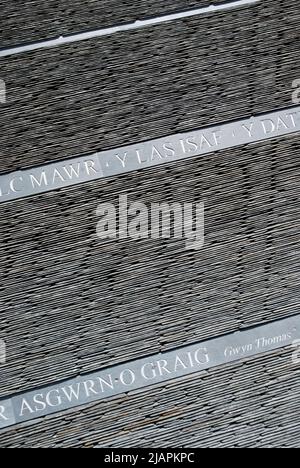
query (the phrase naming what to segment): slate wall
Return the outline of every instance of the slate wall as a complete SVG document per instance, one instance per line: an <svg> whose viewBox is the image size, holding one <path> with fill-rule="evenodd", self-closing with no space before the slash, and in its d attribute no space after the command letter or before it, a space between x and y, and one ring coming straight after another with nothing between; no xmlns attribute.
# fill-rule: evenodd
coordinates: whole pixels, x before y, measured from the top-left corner
<svg viewBox="0 0 300 468"><path fill-rule="evenodd" d="M12 1L0 0L0 6L1 16L3 20L3 27L0 33L1 47L5 47L17 45L21 42L33 42L63 35L69 35L133 22L163 15L173 14L178 12L207 7L212 4L216 5L230 2L226 0L133 0L67 0L60 2L53 0L46 2L35 0L16 0Z"/></svg>
<svg viewBox="0 0 300 468"><path fill-rule="evenodd" d="M0 205L1 284L0 289L1 335L8 344L8 363L1 367L0 384L1 397L172 348L298 313L299 305L299 135L297 134L181 162ZM249 7L177 21L140 30L41 51L36 51L0 59L0 78L6 80L8 103L0 108L0 167L1 173L188 130L291 106L292 81L300 77L299 34L300 9L298 0L264 1ZM299 369L292 364L291 350L282 350L143 391L134 393L0 432L0 446L66 446L181 446L185 447L272 446L299 446ZM126 192L132 201L154 202L169 201L206 201L206 245L202 251L186 251L184 240L100 242L95 235L97 219L94 211L100 202L112 202ZM55 35L63 23L66 31L96 28L124 19L134 19L129 2L86 2L71 2L75 13L66 16L70 2L61 2L57 12L50 3L45 6L48 18L58 18L49 28L39 21L39 7L30 10L32 21L28 21L13 2L1 2L12 23L2 31L4 45ZM144 1L134 11L140 17L207 3ZM79 12L94 7L109 11L99 23L96 15L88 15L89 21Z"/></svg>

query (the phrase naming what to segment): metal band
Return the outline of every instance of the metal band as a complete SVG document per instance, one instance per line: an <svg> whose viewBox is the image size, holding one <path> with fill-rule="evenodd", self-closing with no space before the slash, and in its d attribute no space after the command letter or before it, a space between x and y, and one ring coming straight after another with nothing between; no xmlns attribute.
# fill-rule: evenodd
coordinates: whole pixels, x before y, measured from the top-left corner
<svg viewBox="0 0 300 468"><path fill-rule="evenodd" d="M222 125L171 136L97 153L90 156L80 157L5 175L0 177L0 203L18 199L106 177L114 176L128 172L194 157L198 157L221 150L290 134L300 131L300 107L295 107L249 119L228 123Z"/></svg>
<svg viewBox="0 0 300 468"><path fill-rule="evenodd" d="M135 390L162 383L181 377L193 374L211 368L291 345L296 340L300 340L300 315L248 330L235 333L208 341L184 347L180 349L127 363L93 373L37 390L17 395L0 402L0 428L6 427L38 418Z"/></svg>
<svg viewBox="0 0 300 468"><path fill-rule="evenodd" d="M68 36L62 36L54 39L50 39L29 44L26 44L0 50L0 57L5 57L27 52L54 47L63 46L71 43L88 40L95 38L99 38L122 32L126 32L148 27L152 27L156 25L168 22L202 15L215 13L254 5L260 2L262 0L228 0L227 2L216 5L212 4L210 6L162 15L149 19L143 19L132 22L93 31L79 33Z"/></svg>

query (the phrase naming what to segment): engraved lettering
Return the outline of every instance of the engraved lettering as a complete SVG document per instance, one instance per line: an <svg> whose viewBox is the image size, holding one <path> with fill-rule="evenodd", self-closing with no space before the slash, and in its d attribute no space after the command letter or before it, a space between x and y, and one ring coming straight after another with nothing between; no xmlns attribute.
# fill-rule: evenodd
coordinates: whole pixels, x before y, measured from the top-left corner
<svg viewBox="0 0 300 468"><path fill-rule="evenodd" d="M10 420L5 416L5 409L6 411L5 407L0 405L0 418L5 421L6 421Z"/></svg>
<svg viewBox="0 0 300 468"><path fill-rule="evenodd" d="M175 155L175 151L171 143L168 142L163 145L163 148L165 152L165 156L168 157L174 157Z"/></svg>
<svg viewBox="0 0 300 468"><path fill-rule="evenodd" d="M238 122L230 122L210 129L196 130L191 133L173 135L168 138L161 138L136 145L108 151L92 155L63 162L56 165L52 164L34 169L26 169L20 173L7 174L0 177L0 202L3 202L53 190L64 185L70 186L79 182L85 182L89 177L94 179L123 173L126 169L134 171L142 167L165 163L172 159L184 159L199 154L204 154L224 148L231 148L249 141L261 141L271 138L276 134L289 134L300 130L299 107L266 114L261 117L253 117L248 120L242 120ZM103 155L104 173L102 173L101 166L97 164L97 157L101 159ZM299 86L297 81L297 89L295 93L299 92ZM224 142L221 141L224 134Z"/></svg>
<svg viewBox="0 0 300 468"><path fill-rule="evenodd" d="M204 364L208 364L210 361L208 353L208 350L205 348L201 348L197 350L195 354L195 360L198 364L202 365Z"/></svg>
<svg viewBox="0 0 300 468"><path fill-rule="evenodd" d="M293 112L286 114L286 116L291 118L293 128L296 128L296 123L295 116L298 116L298 112Z"/></svg>
<svg viewBox="0 0 300 468"><path fill-rule="evenodd" d="M47 407L46 403L43 400L43 394L37 394L33 396L33 401L36 405L35 408L35 412L44 411ZM40 406L37 406L38 405Z"/></svg>
<svg viewBox="0 0 300 468"><path fill-rule="evenodd" d="M186 154L187 154L188 150L187 152L185 145L185 140L181 139L180 138L180 142L182 149L183 153Z"/></svg>
<svg viewBox="0 0 300 468"><path fill-rule="evenodd" d="M60 181L65 182L65 180L64 178L61 174L57 168L55 168L53 173L53 177L52 181L54 185L56 181L56 178L60 179Z"/></svg>
<svg viewBox="0 0 300 468"><path fill-rule="evenodd" d="M21 188L17 188L16 185L17 181L22 182L23 182L23 177L15 177L17 178L13 178L10 182L10 188L11 192L16 193L18 192L22 192L23 189Z"/></svg>
<svg viewBox="0 0 300 468"><path fill-rule="evenodd" d="M147 162L147 158L146 160L144 159L142 159L141 152L139 149L136 149L136 153L138 160L139 164L141 164L142 166L142 164Z"/></svg>
<svg viewBox="0 0 300 468"><path fill-rule="evenodd" d="M191 152L196 152L198 149L198 145L195 141L195 137L190 137L186 139L186 144L188 147L188 151Z"/></svg>
<svg viewBox="0 0 300 468"><path fill-rule="evenodd" d="M160 374L160 376L163 376L165 371L166 374L171 374L171 371L167 368L168 364L169 363L165 360L160 360L158 361L157 362L158 370Z"/></svg>
<svg viewBox="0 0 300 468"><path fill-rule="evenodd" d="M30 174L30 178L32 185L33 188L41 188L44 184L44 186L48 186L48 184L47 177L45 172L44 170L41 174L39 179L38 179L34 176L36 175Z"/></svg>
<svg viewBox="0 0 300 468"><path fill-rule="evenodd" d="M92 160L88 160L90 161L85 161L85 167L86 171L89 176L92 174L90 173L98 174L99 171L96 169L95 168L95 162Z"/></svg>
<svg viewBox="0 0 300 468"><path fill-rule="evenodd" d="M249 127L249 128L244 124L243 123L242 128L244 128L247 132L249 137L252 138L252 132L254 124L254 122L252 122Z"/></svg>
<svg viewBox="0 0 300 468"><path fill-rule="evenodd" d="M98 393L95 389L95 382L92 380L87 380L89 381L85 381L84 384L85 391L87 398L89 398L91 394L98 395Z"/></svg>
<svg viewBox="0 0 300 468"><path fill-rule="evenodd" d="M265 135L267 135L274 132L276 128L275 124L272 119L266 119L261 122L262 124Z"/></svg>
<svg viewBox="0 0 300 468"><path fill-rule="evenodd" d="M188 352L187 355L189 359L190 366L193 368L194 368L194 364L193 359L191 352Z"/></svg>
<svg viewBox="0 0 300 468"><path fill-rule="evenodd" d="M153 161L158 158L159 159L164 159L164 157L160 152L154 145L152 148L151 161Z"/></svg>
<svg viewBox="0 0 300 468"><path fill-rule="evenodd" d="M114 386L111 374L108 375L109 381L107 381L103 378L100 378L99 376L98 380L101 388L101 392L104 393L105 391L104 385L112 390L114 390Z"/></svg>
<svg viewBox="0 0 300 468"><path fill-rule="evenodd" d="M115 154L115 156L119 161L124 169L125 167L126 169L126 163L127 155L128 155L126 151L124 154L120 156L119 154Z"/></svg>
<svg viewBox="0 0 300 468"><path fill-rule="evenodd" d="M177 354L175 361L175 365L174 369L176 373L180 368L184 369L187 369L187 367L178 355Z"/></svg>
<svg viewBox="0 0 300 468"><path fill-rule="evenodd" d="M73 383L62 383L54 389L52 387L46 388L40 393L16 396L12 398L12 416L5 402L0 403L0 427L14 422L14 407L18 408L16 422L23 420L31 420L43 414L49 414L88 403L92 400L100 400L108 396L120 394L125 391L144 388L154 383L165 382L175 377L191 374L196 370L217 366L223 363L236 361L246 356L253 356L274 349L281 348L294 343L299 344L300 330L300 314L291 318L281 320L274 323L224 336L195 345L187 346L178 351L159 354L151 361L147 358L142 358L130 364L136 372L125 366L112 367L111 373L102 375L104 371L99 371L99 375L91 374L85 381L81 379L74 379ZM294 354L294 364L298 363L298 355ZM118 383L115 387L114 382Z"/></svg>
<svg viewBox="0 0 300 468"><path fill-rule="evenodd" d="M219 146L220 145L220 141L222 137L222 132L220 131L222 130L213 132L214 141L216 146Z"/></svg>
<svg viewBox="0 0 300 468"><path fill-rule="evenodd" d="M273 347L274 345L278 345L285 342L289 341L292 337L292 333L286 333L288 334L283 334L279 336L275 336L267 338L268 337L263 337L256 340L256 345L258 350L259 349L269 347Z"/></svg>
<svg viewBox="0 0 300 468"><path fill-rule="evenodd" d="M201 138L200 147L201 151L205 148L206 144L208 148L213 148L213 143L212 145L208 139L203 133L201 136Z"/></svg>
<svg viewBox="0 0 300 468"><path fill-rule="evenodd" d="M283 118L280 118L279 116L277 123L277 130L280 130L282 128L287 129L289 128L287 124L284 122Z"/></svg>
<svg viewBox="0 0 300 468"><path fill-rule="evenodd" d="M228 347L226 348L224 353L225 357L235 357L241 355L245 355L243 354L249 353L253 351L253 344L247 344L249 345L245 345L236 347Z"/></svg>
<svg viewBox="0 0 300 468"><path fill-rule="evenodd" d="M7 195L9 195L9 190L7 191L5 191L5 189L0 187L0 195L1 197Z"/></svg>
<svg viewBox="0 0 300 468"><path fill-rule="evenodd" d="M54 389L54 390L49 391L46 396L46 401L48 406L53 407L57 407L61 405L62 404L62 400L60 396L60 393L58 389Z"/></svg>
<svg viewBox="0 0 300 468"><path fill-rule="evenodd" d="M81 162L77 163L77 168L75 168L73 164L71 164L68 166L63 166L63 168L68 178L71 180L72 180L74 176L74 178L79 178L80 174L80 163Z"/></svg>
<svg viewBox="0 0 300 468"><path fill-rule="evenodd" d="M74 389L74 386L72 385L65 387L62 388L62 391L66 397L69 402L71 402L74 400L72 399L79 400L80 392L80 383L77 383Z"/></svg>
<svg viewBox="0 0 300 468"><path fill-rule="evenodd" d="M134 383L136 378L134 373L133 371L129 369L125 369L125 370L121 372L120 376L120 380L123 385L126 386L130 386ZM127 378L127 382L126 380Z"/></svg>
<svg viewBox="0 0 300 468"><path fill-rule="evenodd" d="M22 401L20 415L20 417L23 417L25 411L29 412L31 414L35 413L34 412L34 411L29 404L25 398L23 398Z"/></svg>
<svg viewBox="0 0 300 468"><path fill-rule="evenodd" d="M147 363L143 365L141 369L141 373L143 378L148 381L148 380L152 380L156 378L156 372L155 367L153 363Z"/></svg>

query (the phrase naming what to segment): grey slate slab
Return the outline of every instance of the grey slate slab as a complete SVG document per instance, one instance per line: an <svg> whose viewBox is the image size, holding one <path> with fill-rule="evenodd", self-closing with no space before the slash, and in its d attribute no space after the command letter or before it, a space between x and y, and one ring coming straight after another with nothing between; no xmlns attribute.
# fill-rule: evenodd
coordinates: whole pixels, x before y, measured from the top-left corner
<svg viewBox="0 0 300 468"><path fill-rule="evenodd" d="M54 0L43 2L37 0L13 1L0 0L1 21L0 48L15 46L21 43L35 42L40 40L67 35L103 28L169 14L196 8L206 7L212 4L226 3L226 0L123 0L66 0L58 2Z"/></svg>
<svg viewBox="0 0 300 468"><path fill-rule="evenodd" d="M84 183L105 178L113 178L121 174L145 170L157 166L170 163L174 165L180 160L195 158L205 158L208 154L244 146L249 144L261 142L299 133L300 129L300 107L296 106L269 113L254 116L246 120L240 120L202 129L196 129L192 132L169 135L163 138L136 143L123 147L66 160L15 172L0 176L0 203L6 203L16 200L52 191L59 190L75 185L83 185Z"/></svg>
<svg viewBox="0 0 300 468"><path fill-rule="evenodd" d="M299 134L257 143L197 159L70 188L0 206L0 295L1 337L7 341L8 363L0 368L0 388L2 397L94 371L101 368L160 352L293 315L299 311ZM0 161L1 173L119 146L291 106L291 82L299 76L299 2L295 0L265 1L254 7L181 21L141 31L8 58L0 60L1 78L7 82L8 104L0 109ZM0 447L179 447L299 447L299 366L292 364L292 351L288 349L218 368L195 378L187 378L65 413L0 433ZM128 193L131 200L156 201L206 201L206 244L204 250L187 252L182 241L99 242L95 236L97 218L94 212L99 202L116 201L121 193ZM22 39L21 28L12 29L8 37ZM38 35L28 20L27 33Z"/></svg>
<svg viewBox="0 0 300 468"><path fill-rule="evenodd" d="M7 428L17 424L44 417L98 401L118 395L131 393L144 390L156 384L160 384L194 374L200 374L205 370L213 368L283 348L294 347L296 342L300 342L300 313L298 315L264 325L222 336L211 340L195 343L191 346L178 348L166 353L162 353L142 358L79 377L66 381L54 382L51 386L38 388L29 392L22 392L4 400L0 400L0 428Z"/></svg>
<svg viewBox="0 0 300 468"><path fill-rule="evenodd" d="M0 223L2 236L0 241L1 271L0 307L3 320L3 338L7 340L9 361L1 369L1 396L48 384L107 366L214 337L249 325L265 323L297 313L300 300L298 286L299 258L299 166L298 162L299 136L294 135L276 140L218 153L203 158L129 174L31 198L0 206ZM98 220L95 211L99 203L118 201L119 195L127 193L130 201L142 200L146 204L163 200L169 202L194 202L204 200L206 204L206 242L204 250L186 251L184 240L99 241L95 234Z"/></svg>
<svg viewBox="0 0 300 468"><path fill-rule="evenodd" d="M225 367L220 368L205 374L172 382L165 386L154 387L145 394L134 393L121 397L84 407L79 410L47 418L36 423L18 427L10 432L0 432L2 448L22 447L57 448L129 447L196 448L294 448L300 446L299 429L299 403L300 390L299 368L291 365L291 351L286 350Z"/></svg>
<svg viewBox="0 0 300 468"><path fill-rule="evenodd" d="M300 75L297 44L299 38L295 26L300 20L299 2L295 0L284 0L281 4L267 0L255 6L200 18L174 22L135 32L120 34L100 40L93 40L62 47L0 59L1 74L7 85L7 105L1 108L0 123L2 130L0 137L0 172L6 172L107 149L216 124L234 119L244 118L292 105L292 83L296 76Z"/></svg>

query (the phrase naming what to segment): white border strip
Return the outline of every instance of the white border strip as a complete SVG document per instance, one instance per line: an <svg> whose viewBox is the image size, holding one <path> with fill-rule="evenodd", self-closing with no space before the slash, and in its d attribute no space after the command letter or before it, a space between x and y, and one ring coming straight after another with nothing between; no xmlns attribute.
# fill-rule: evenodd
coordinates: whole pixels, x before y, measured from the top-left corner
<svg viewBox="0 0 300 468"><path fill-rule="evenodd" d="M54 414L126 393L159 384L163 384L172 380L195 374L218 366L240 361L252 357L296 344L300 337L300 315L241 331L152 356L144 357L134 361L128 362L83 376L42 388L15 395L8 399L0 400L0 430L4 428Z"/></svg>
<svg viewBox="0 0 300 468"><path fill-rule="evenodd" d="M243 120L238 120L220 125L178 134L166 136L158 139L141 142L122 147L52 163L0 176L0 203L35 195L107 177L114 177L122 174L195 157L199 157L225 149L232 148L300 132L300 106L297 106Z"/></svg>
<svg viewBox="0 0 300 468"><path fill-rule="evenodd" d="M217 5L212 5L208 7L200 8L184 12L176 13L145 20L139 20L133 23L87 32L64 37L62 36L58 38L15 47L7 49L0 50L0 57L5 57L31 51L54 47L95 38L114 34L120 32L129 31L147 27L179 19L187 18L208 13L212 13L254 4L258 3L262 0L238 0L233 2Z"/></svg>

